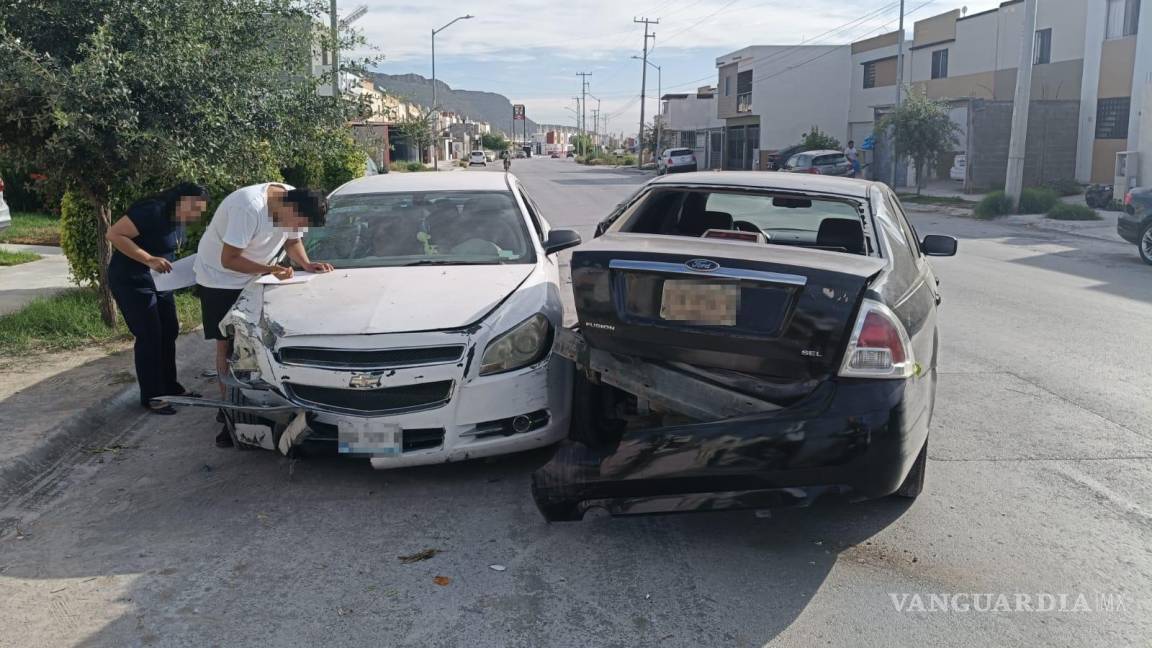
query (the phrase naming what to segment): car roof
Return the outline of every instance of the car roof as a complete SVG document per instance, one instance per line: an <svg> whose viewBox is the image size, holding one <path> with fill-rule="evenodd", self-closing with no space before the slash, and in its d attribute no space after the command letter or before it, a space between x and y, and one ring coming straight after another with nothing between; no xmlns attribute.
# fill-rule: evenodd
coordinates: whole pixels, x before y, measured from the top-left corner
<svg viewBox="0 0 1152 648"><path fill-rule="evenodd" d="M502 173L469 172L463 170L455 171L391 173L364 177L349 182L338 188L332 195L341 195L417 191L510 191L509 182Z"/></svg>
<svg viewBox="0 0 1152 648"><path fill-rule="evenodd" d="M695 185L705 187L745 187L751 189L773 189L785 191L808 192L832 194L862 198L866 198L870 190L875 183L867 180L825 176L765 171L706 171L678 174L671 176L662 176L650 181L648 185Z"/></svg>
<svg viewBox="0 0 1152 648"><path fill-rule="evenodd" d="M844 153L842 151L836 150L825 149L823 150L812 150L804 151L800 154L817 156L819 155L842 154Z"/></svg>

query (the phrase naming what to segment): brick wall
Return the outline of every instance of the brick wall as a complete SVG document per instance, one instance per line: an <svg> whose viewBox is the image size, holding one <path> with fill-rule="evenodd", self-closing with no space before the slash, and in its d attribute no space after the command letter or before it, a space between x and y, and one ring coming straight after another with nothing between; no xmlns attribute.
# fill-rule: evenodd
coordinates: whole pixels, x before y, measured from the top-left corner
<svg viewBox="0 0 1152 648"><path fill-rule="evenodd" d="M1026 146L1024 186L1034 186L1047 181L1074 178L1079 120L1079 101L1033 101L1030 106L1028 135ZM968 143L969 191L984 191L1003 187L1006 174L1012 115L1012 102L972 99L969 113L970 123Z"/></svg>

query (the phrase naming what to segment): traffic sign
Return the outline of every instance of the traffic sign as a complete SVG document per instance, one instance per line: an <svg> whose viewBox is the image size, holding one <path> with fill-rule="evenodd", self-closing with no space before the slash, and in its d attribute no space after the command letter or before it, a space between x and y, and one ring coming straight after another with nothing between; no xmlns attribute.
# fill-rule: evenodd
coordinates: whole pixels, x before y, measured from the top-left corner
<svg viewBox="0 0 1152 648"><path fill-rule="evenodd" d="M525 120L525 106L522 104L513 104L513 119L522 121Z"/></svg>

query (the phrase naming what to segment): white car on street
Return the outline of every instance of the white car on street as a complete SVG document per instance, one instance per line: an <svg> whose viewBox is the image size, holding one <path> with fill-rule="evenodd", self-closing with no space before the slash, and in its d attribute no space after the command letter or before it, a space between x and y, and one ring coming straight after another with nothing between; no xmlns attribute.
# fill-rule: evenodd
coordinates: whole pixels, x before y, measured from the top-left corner
<svg viewBox="0 0 1152 648"><path fill-rule="evenodd" d="M964 182L966 175L967 158L966 154L957 154L954 159L954 162L949 172L950 180Z"/></svg>
<svg viewBox="0 0 1152 648"><path fill-rule="evenodd" d="M469 162L469 166L477 165L486 166L487 158L485 152L480 150L470 152Z"/></svg>
<svg viewBox="0 0 1152 648"><path fill-rule="evenodd" d="M305 241L311 258L332 263L336 270L292 285L250 284L221 326L235 335L230 377L234 437L239 444L281 449L317 442L339 447L340 452L370 457L376 468L442 463L527 450L552 444L567 434L572 365L550 355L554 331L563 324L557 252L580 243L575 231L552 229L512 174L381 174L348 182L331 194L327 225L308 232Z"/></svg>

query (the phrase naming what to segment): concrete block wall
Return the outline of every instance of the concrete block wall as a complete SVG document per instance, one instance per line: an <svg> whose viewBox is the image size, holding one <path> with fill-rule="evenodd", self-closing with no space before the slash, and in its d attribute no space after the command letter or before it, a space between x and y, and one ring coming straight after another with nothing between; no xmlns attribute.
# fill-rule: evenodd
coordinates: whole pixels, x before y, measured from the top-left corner
<svg viewBox="0 0 1152 648"><path fill-rule="evenodd" d="M1075 174L1080 105L1078 101L1033 101L1030 107L1024 174L1024 186L1034 186L1049 181L1075 178ZM985 191L1003 187L1006 174L1013 105L1011 101L992 101L973 99L969 113L970 125L968 139L968 191Z"/></svg>

